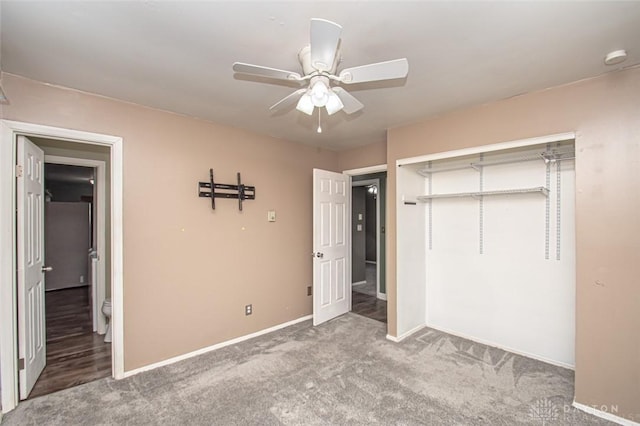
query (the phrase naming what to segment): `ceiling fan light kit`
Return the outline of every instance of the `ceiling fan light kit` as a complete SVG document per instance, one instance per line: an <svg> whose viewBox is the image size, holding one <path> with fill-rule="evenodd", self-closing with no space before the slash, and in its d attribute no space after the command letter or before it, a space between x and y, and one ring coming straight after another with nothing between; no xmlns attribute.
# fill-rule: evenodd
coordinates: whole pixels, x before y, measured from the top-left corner
<svg viewBox="0 0 640 426"><path fill-rule="evenodd" d="M311 116L315 109L325 108L328 115L332 115L339 111L343 111L347 114L353 114L365 106L339 85L345 85L394 79L405 78L408 73L408 62L405 58L344 69L337 75L337 67L340 61L340 38L342 27L335 23L324 19L314 18L311 21L310 44L302 48L297 55L304 74L290 71L238 62L233 64L233 70L237 73L253 75L272 79L296 81L307 86L297 90L270 107L272 111L282 110L296 103L296 110ZM322 132L319 125L318 133Z"/></svg>
<svg viewBox="0 0 640 426"><path fill-rule="evenodd" d="M305 93L305 94L301 96L296 107L297 110L302 112L308 115L312 115L313 112L315 107L311 99L310 95Z"/></svg>

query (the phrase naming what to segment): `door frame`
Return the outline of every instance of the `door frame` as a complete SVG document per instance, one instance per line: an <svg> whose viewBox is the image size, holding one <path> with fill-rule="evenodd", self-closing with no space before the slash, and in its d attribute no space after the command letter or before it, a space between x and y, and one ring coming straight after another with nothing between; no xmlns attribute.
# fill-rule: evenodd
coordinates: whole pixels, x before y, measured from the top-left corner
<svg viewBox="0 0 640 426"><path fill-rule="evenodd" d="M17 135L31 136L62 140L85 144L106 146L110 148L111 168L111 247L112 327L113 338L112 347L112 375L116 380L124 377L123 279L123 138L114 136L8 120L0 120L0 321L3 325L0 329L0 381L2 409L5 413L12 410L17 406L19 398L18 383L17 312L16 241L16 176L15 171Z"/></svg>
<svg viewBox="0 0 640 426"><path fill-rule="evenodd" d="M96 169L96 174L95 183L97 199L95 205L99 206L96 210L96 223L91 225L96 226L97 243L98 265L97 282L95 292L96 296L92 300L92 318L97 327L97 333L103 335L106 331L106 322L105 318L101 313L100 309L106 297L105 293L106 273L105 257L106 251L106 186L105 182L106 176L106 164L104 161L80 158L69 157L50 155L45 155L45 164L56 164L87 167Z"/></svg>
<svg viewBox="0 0 640 426"><path fill-rule="evenodd" d="M376 269L376 297L382 300L386 300L386 295L380 292L380 243L380 197L376 197ZM351 181L351 187L364 187L372 185L376 185L380 190L380 178L370 179L359 181ZM350 230L353 234L353 225ZM352 199L351 206L353 206L353 198ZM353 237L352 235L351 241L353 241ZM350 262L354 262L352 258ZM353 191L351 196L353 197ZM365 233L366 235L366 228ZM366 261L366 254L365 259Z"/></svg>
<svg viewBox="0 0 640 426"><path fill-rule="evenodd" d="M377 165L353 169L345 170L343 172L351 177L383 172L387 172L387 164L381 164ZM377 226L377 294L379 299L387 300L387 293L380 293L380 248L382 243L380 232L380 226ZM352 238L350 238L348 252L350 266L352 263L352 246L351 248ZM380 217L380 202L378 196L377 203L377 208L378 222ZM352 201L350 198L349 203L349 218L352 214ZM359 183L352 180L352 188L354 183ZM383 244L387 244L385 240ZM384 295L384 298L379 296ZM380 188L379 183L378 186ZM386 256L385 261L386 263Z"/></svg>

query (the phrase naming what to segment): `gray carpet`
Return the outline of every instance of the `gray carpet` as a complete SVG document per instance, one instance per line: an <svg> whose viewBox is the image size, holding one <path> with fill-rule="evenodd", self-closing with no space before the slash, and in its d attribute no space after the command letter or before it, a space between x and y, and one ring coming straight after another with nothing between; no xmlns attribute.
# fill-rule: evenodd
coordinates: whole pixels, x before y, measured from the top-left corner
<svg viewBox="0 0 640 426"><path fill-rule="evenodd" d="M586 425L607 423L571 408L573 393L573 372L428 329L421 330L398 345L385 339L386 325L354 314L348 314L315 328L307 322L194 358L119 381L104 379L21 403L17 409L4 417L2 425L102 425L113 424L176 425L354 425L358 424L445 425L540 425L563 424Z"/></svg>

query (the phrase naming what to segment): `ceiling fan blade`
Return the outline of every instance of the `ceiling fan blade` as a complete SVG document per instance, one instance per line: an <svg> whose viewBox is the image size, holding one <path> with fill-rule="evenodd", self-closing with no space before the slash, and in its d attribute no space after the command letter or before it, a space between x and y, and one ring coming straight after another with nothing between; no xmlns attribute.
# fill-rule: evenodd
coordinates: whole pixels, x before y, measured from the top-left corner
<svg viewBox="0 0 640 426"><path fill-rule="evenodd" d="M238 73L247 74L282 80L297 81L301 81L302 79L301 75L295 72L267 67L239 62L235 62L233 65L233 70Z"/></svg>
<svg viewBox="0 0 640 426"><path fill-rule="evenodd" d="M352 114L362 109L365 106L353 96L341 87L333 87L332 89L334 93L336 93L342 102L343 104L343 111L348 114Z"/></svg>
<svg viewBox="0 0 640 426"><path fill-rule="evenodd" d="M310 52L311 66L318 71L330 71L333 66L340 38L342 27L335 23L324 19L314 18L311 21L310 44Z"/></svg>
<svg viewBox="0 0 640 426"><path fill-rule="evenodd" d="M408 62L406 58L354 67L345 69L341 71L339 77L342 83L350 84L393 79L402 78L406 77L408 73Z"/></svg>
<svg viewBox="0 0 640 426"><path fill-rule="evenodd" d="M285 108L297 102L298 100L308 89L304 88L303 89L299 89L282 99L270 107L270 110L275 111Z"/></svg>

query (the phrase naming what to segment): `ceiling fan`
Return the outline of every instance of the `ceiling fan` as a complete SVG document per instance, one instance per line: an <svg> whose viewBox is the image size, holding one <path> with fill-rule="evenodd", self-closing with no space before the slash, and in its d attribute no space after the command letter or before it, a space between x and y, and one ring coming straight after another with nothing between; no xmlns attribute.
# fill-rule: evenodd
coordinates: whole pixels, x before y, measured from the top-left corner
<svg viewBox="0 0 640 426"><path fill-rule="evenodd" d="M376 63L344 69L338 73L337 68L340 61L340 38L342 27L335 23L324 19L312 18L311 22L310 43L299 52L298 56L304 74L285 70L238 62L233 63L233 70L237 73L246 74L281 80L295 81L306 86L290 94L270 107L272 111L284 109L297 102L296 109L308 115L312 115L315 108L325 108L329 116L341 110L350 115L362 109L364 105L339 85L343 85L402 78L406 77L408 72L408 62L406 58Z"/></svg>

